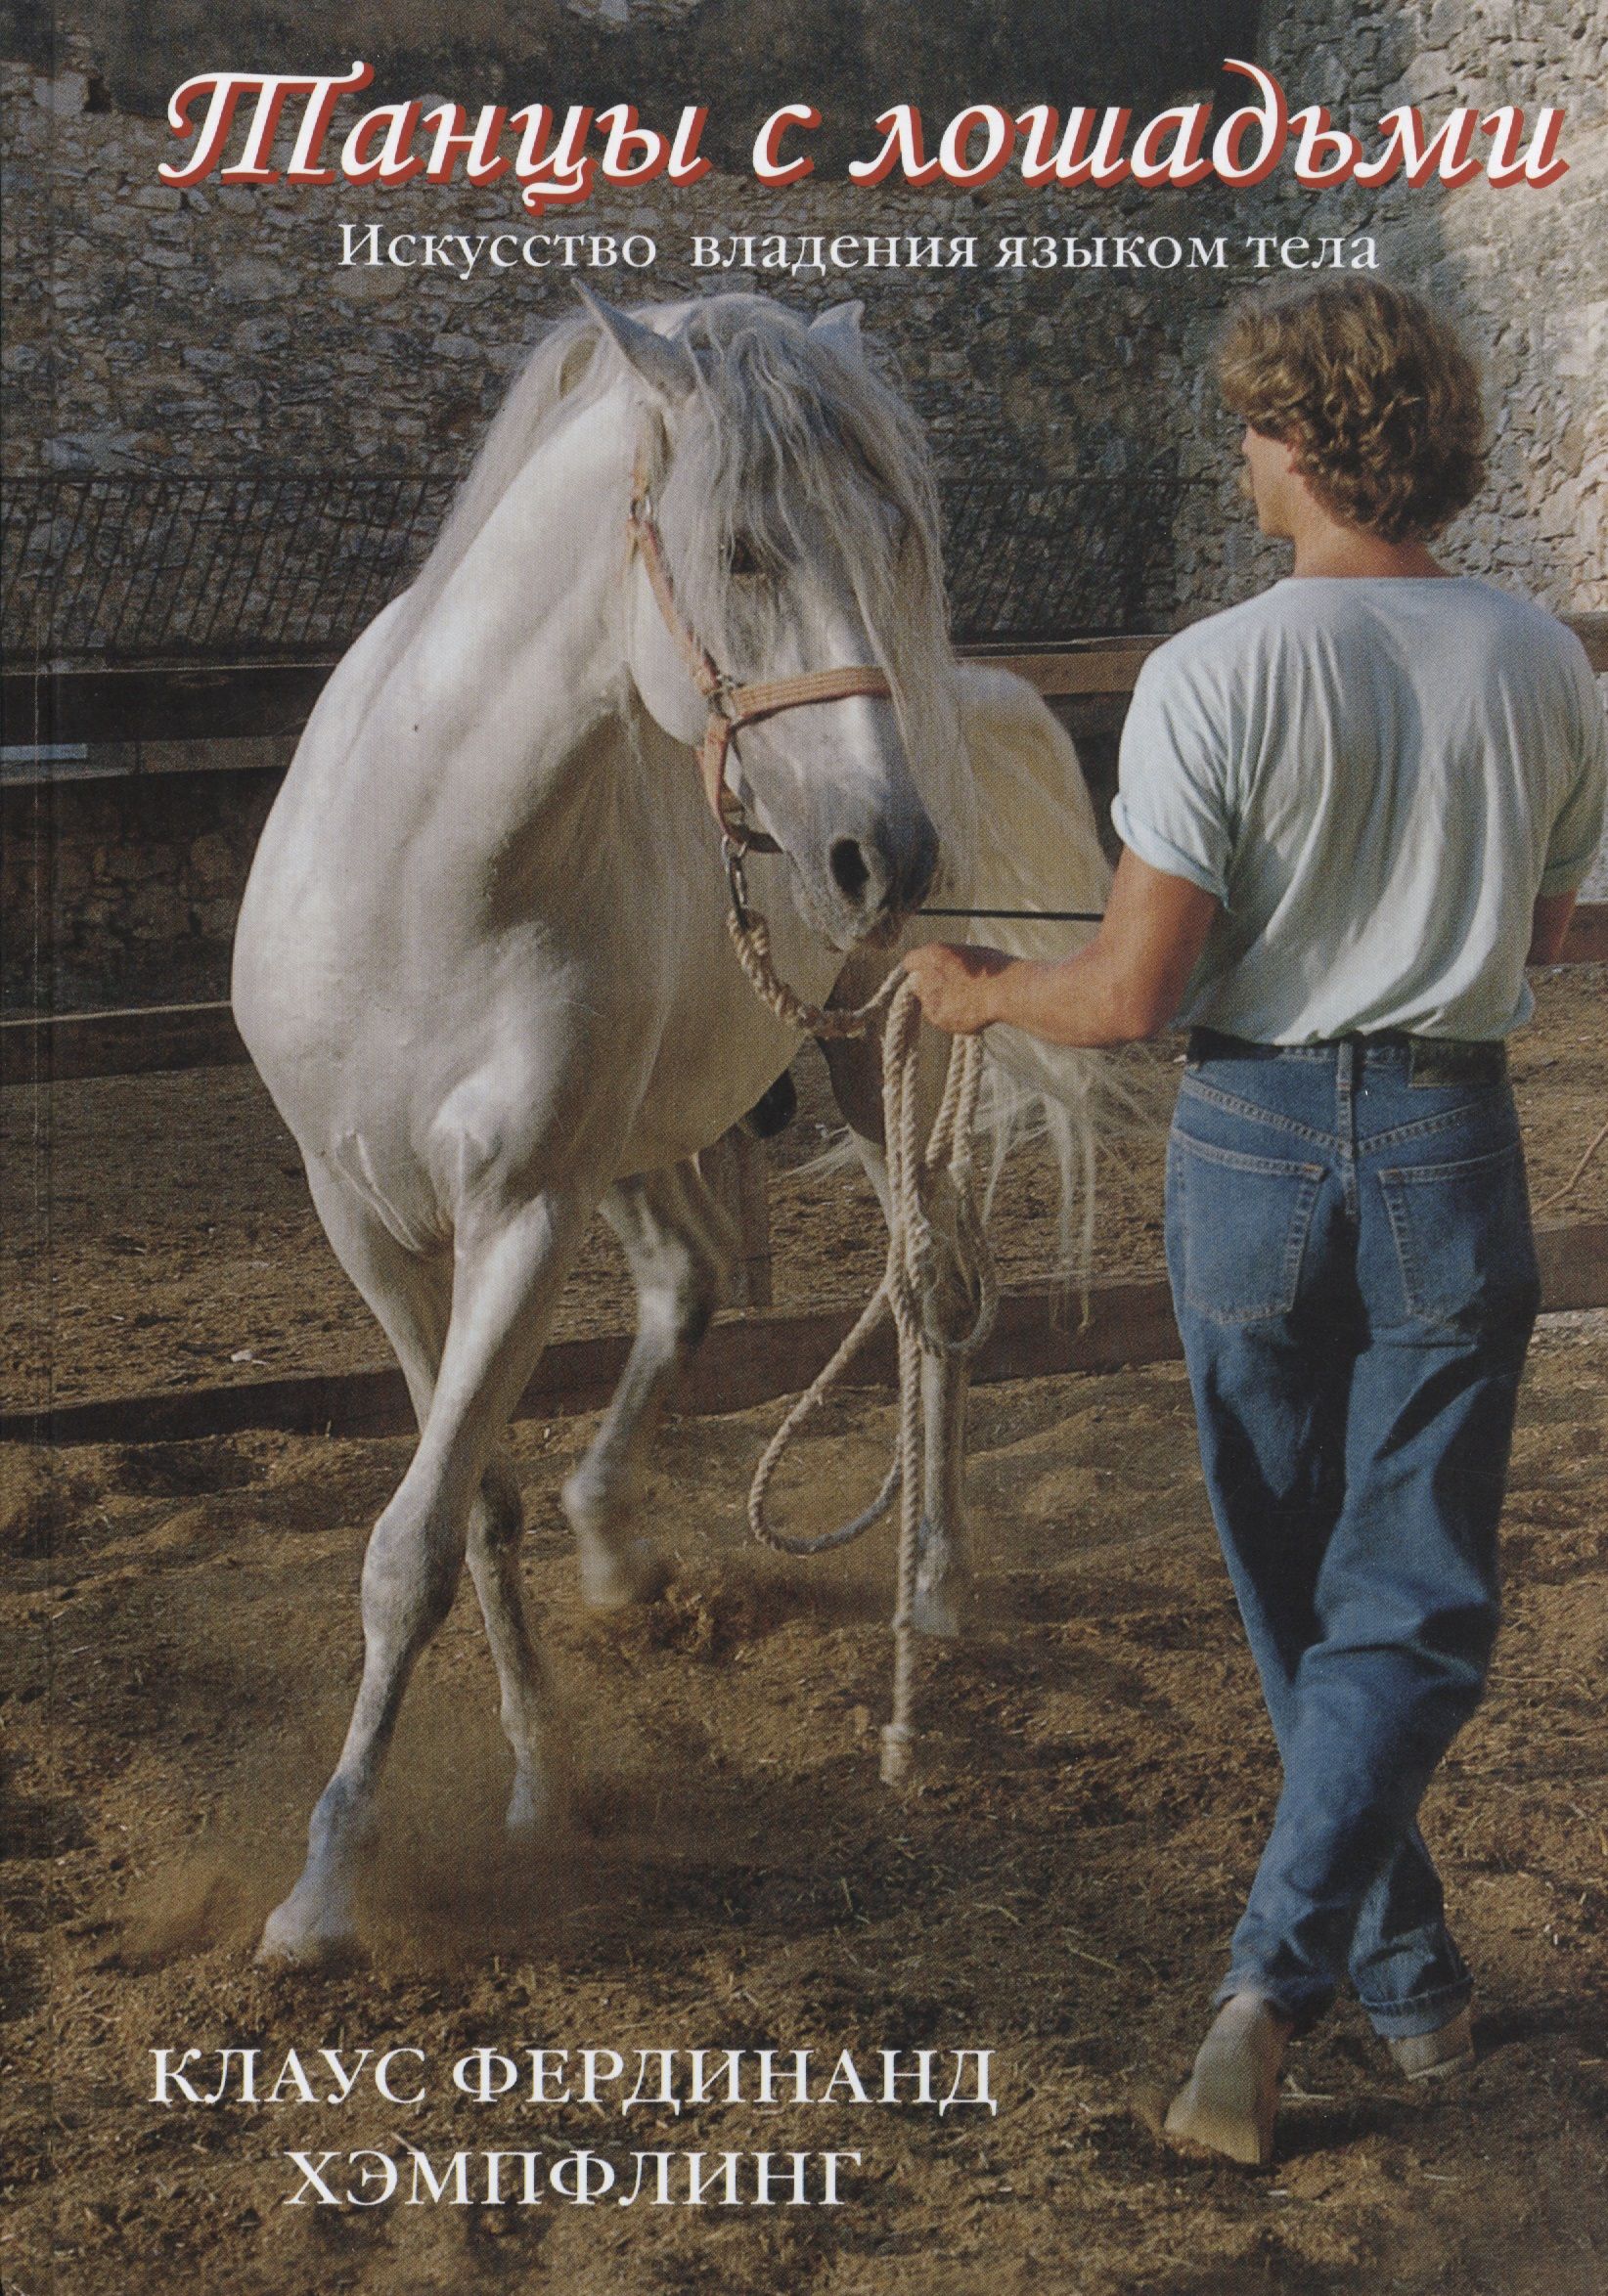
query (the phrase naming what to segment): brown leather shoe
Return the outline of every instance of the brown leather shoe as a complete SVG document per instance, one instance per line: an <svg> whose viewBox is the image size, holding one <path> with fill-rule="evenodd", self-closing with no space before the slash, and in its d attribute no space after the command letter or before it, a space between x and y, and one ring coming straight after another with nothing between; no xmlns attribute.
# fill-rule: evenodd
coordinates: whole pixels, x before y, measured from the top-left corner
<svg viewBox="0 0 1608 2296"><path fill-rule="evenodd" d="M1472 2010L1466 2006L1444 2026L1426 2034L1390 2040L1389 2047L1399 2070L1412 2084L1443 2080L1470 2068L1477 2059L1472 2033Z"/></svg>
<svg viewBox="0 0 1608 2296"><path fill-rule="evenodd" d="M1237 1994L1224 2005L1197 2054L1190 2078L1172 2099L1162 2127L1167 2138L1206 2147L1249 2167L1266 2167L1271 2161L1279 2074L1290 2024L1270 2003L1255 1994Z"/></svg>

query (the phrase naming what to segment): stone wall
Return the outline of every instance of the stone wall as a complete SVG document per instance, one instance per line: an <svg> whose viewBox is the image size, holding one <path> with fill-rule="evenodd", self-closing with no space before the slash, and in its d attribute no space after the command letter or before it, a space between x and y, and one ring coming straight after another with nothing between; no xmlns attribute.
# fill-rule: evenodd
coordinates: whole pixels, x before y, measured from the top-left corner
<svg viewBox="0 0 1608 2296"><path fill-rule="evenodd" d="M93 1009L104 1006L214 999L227 993L230 947L246 870L288 759L284 743L233 743L232 771L163 771L159 755L152 771L9 786L0 792L0 962L5 1006L14 1011Z"/></svg>
<svg viewBox="0 0 1608 2296"><path fill-rule="evenodd" d="M979 269L787 275L779 291L806 311L856 294L951 469L1043 480L1094 467L1136 490L1177 473L1171 550L1156 560L1141 618L1161 628L1248 595L1281 569L1236 495L1234 434L1209 388L1210 343L1229 298L1254 273L993 269L996 243L1012 233L1228 235L1375 235L1386 270L1430 291L1465 328L1487 370L1495 440L1492 484L1447 538L1455 564L1529 591L1558 611L1607 606L1608 124L1588 9L1549 0L1309 0L1265 8L1261 55L1292 94L1366 131L1393 103L1417 101L1435 121L1453 101L1564 105L1570 173L1551 189L1303 193L1280 171L1253 193L1029 194L1007 174L983 193L942 195L814 179L778 193L718 173L684 191L601 192L572 220L577 231L651 234L662 253L652 272L591 275L620 300L709 291L716 277L689 266L693 234L976 236ZM161 123L104 110L83 58L54 80L6 66L7 471L452 470L462 466L542 324L574 308L563 273L339 269L339 220L440 233L530 228L509 188L410 187L388 194L159 184L156 165L174 149ZM216 801L218 826L175 827L203 804L143 775L114 795L106 783L58 800L65 840L46 939L74 993L125 993L156 964L158 919L171 928L175 978L215 975L260 796ZM208 835L234 841L231 866L209 885L205 872ZM770 287L778 275L724 272L718 285ZM162 860L142 877L125 859L142 842Z"/></svg>
<svg viewBox="0 0 1608 2296"><path fill-rule="evenodd" d="M1268 570L1233 493L1231 438L1206 384L1210 340L1227 301L1254 273L1010 271L991 268L996 242L1015 232L1198 233L1374 233L1386 268L1432 290L1465 325L1489 371L1497 442L1494 485L1453 538L1459 563L1530 583L1552 605L1603 602L1602 501L1608 453L1598 377L1608 363L1608 126L1587 12L1556 0L1305 0L1265 10L1264 56L1291 91L1367 128L1390 104L1552 100L1567 106L1572 172L1552 189L1304 193L1280 170L1253 193L1029 194L1006 173L984 193L942 195L814 180L776 193L725 175L645 197L604 189L572 217L577 230L652 235L662 253L651 273L592 276L624 298L709 290L713 275L689 268L694 234L975 234L983 269L784 276L780 290L804 309L857 293L949 464L1040 479L1093 465L1136 482L1176 448L1184 458L1175 562L1152 601L1161 622L1244 591ZM204 184L181 193L156 178L174 145L160 122L83 110L93 81L82 69L52 81L7 66L8 471L346 469L462 465L542 323L574 307L564 274L339 269L339 220L470 235L527 225L508 185L295 190ZM775 287L778 275L722 274L719 284Z"/></svg>
<svg viewBox="0 0 1608 2296"><path fill-rule="evenodd" d="M1256 194L1257 229L1284 234L1374 233L1388 273L1429 294L1458 325L1483 364L1493 434L1492 473L1482 497L1447 534L1446 553L1459 568L1528 592L1555 612L1608 607L1608 91L1602 73L1601 24L1573 0L1303 0L1303 5L1266 11L1265 62L1301 99L1328 104L1337 123L1364 130L1391 105L1417 103L1433 124L1454 103L1562 105L1570 172L1551 188L1494 190L1481 178L1451 192L1439 186L1308 194L1276 174ZM1257 537L1234 491L1233 430L1203 386L1189 391L1175 539L1178 609L1189 614L1247 596L1283 570L1280 551ZM1190 312L1183 339L1184 363L1203 384L1218 309L1207 297Z"/></svg>
<svg viewBox="0 0 1608 2296"><path fill-rule="evenodd" d="M48 83L9 66L7 267L14 293L4 365L14 412L5 446L8 471L457 467L468 458L540 328L576 308L568 277L558 269L456 278L440 270L339 268L340 221L380 222L386 233L531 231L510 187L405 186L389 193L204 185L174 191L156 177L174 145L159 123L81 110L82 74ZM780 291L805 311L858 294L944 458L1015 475L1065 474L1089 461L1126 471L1166 436L1147 406L1145 385L1175 389L1183 377L1166 356L1174 304L1135 275L1069 276L1049 294L1007 270L984 269L783 276ZM717 173L689 188L653 186L650 199L604 187L570 218L550 214L539 228L653 237L661 252L653 271L580 274L622 300L708 292L717 278L690 265L694 235L976 235L983 267L1002 234L1047 228L1043 199L1017 190L945 196L815 180L778 193ZM1050 217L1057 229L1169 229L1180 207L1123 189L1104 201ZM726 271L721 287L772 287L778 276Z"/></svg>

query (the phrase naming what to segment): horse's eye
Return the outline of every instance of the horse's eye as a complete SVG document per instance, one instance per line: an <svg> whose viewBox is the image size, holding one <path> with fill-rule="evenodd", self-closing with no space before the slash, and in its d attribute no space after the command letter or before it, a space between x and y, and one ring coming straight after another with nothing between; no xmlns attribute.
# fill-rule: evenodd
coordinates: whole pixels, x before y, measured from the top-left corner
<svg viewBox="0 0 1608 2296"><path fill-rule="evenodd" d="M734 537L728 556L728 571L734 578L749 578L759 576L762 571L760 560L750 542L743 536Z"/></svg>

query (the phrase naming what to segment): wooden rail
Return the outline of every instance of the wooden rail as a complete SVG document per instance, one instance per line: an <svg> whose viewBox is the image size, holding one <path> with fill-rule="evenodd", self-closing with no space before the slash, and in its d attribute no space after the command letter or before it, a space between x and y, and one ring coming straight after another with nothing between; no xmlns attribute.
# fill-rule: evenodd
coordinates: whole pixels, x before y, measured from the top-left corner
<svg viewBox="0 0 1608 2296"><path fill-rule="evenodd" d="M1062 647L1013 653L1008 647L977 646L957 649L966 658L991 660L1022 677L1048 697L1104 693L1130 693L1146 655L1165 641L1164 635L1138 634L1120 637L1069 641ZM1581 640L1592 668L1599 673L1608 673L1608 612L1592 612L1559 617Z"/></svg>
<svg viewBox="0 0 1608 2296"><path fill-rule="evenodd" d="M410 1433L414 1424L400 1371L384 1368L338 1374L308 1374L174 1391L115 1396L0 1415L0 1439L53 1444L195 1440L253 1428L348 1437ZM975 1374L983 1383L1075 1372L1100 1372L1177 1358L1181 1351L1167 1282L1147 1278L1102 1281L1090 1287L1088 1320L1080 1320L1080 1296L1047 1284L1013 1288L1003 1296L995 1331L978 1359ZM803 1389L839 1343L859 1313L858 1304L804 1313L752 1312L714 1323L686 1379L676 1407L685 1414L713 1415L757 1405ZM632 1344L626 1336L550 1343L514 1416L552 1419L603 1408L612 1394ZM1608 1221L1541 1229L1538 1235L1545 1311L1608 1307ZM892 1386L896 1373L891 1335L884 1328L846 1375L847 1385Z"/></svg>
<svg viewBox="0 0 1608 2296"><path fill-rule="evenodd" d="M181 662L112 668L42 665L34 669L8 669L0 677L0 715L8 744L196 739L298 732L335 663L334 657L291 661L252 661L202 667ZM987 643L960 647L963 658L994 660L1033 683L1046 697L1092 706L1092 716L1105 723L1100 701L1130 694L1142 660L1163 639L1149 635L1074 640L1058 647L1021 651ZM1595 670L1608 673L1608 612L1563 617L1580 638Z"/></svg>
<svg viewBox="0 0 1608 2296"><path fill-rule="evenodd" d="M0 1086L243 1064L249 1060L227 1001L215 1001L7 1019L0 1023Z"/></svg>
<svg viewBox="0 0 1608 2296"><path fill-rule="evenodd" d="M335 664L333 659L290 662L246 662L202 668L178 663L120 668L8 669L0 677L0 725L6 744L217 739L300 732Z"/></svg>

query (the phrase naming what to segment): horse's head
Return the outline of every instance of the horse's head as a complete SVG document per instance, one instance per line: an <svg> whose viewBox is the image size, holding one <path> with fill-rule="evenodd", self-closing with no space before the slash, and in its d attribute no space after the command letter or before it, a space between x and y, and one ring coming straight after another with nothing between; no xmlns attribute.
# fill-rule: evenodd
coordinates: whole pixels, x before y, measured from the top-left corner
<svg viewBox="0 0 1608 2296"><path fill-rule="evenodd" d="M630 674L648 713L675 739L696 746L709 716L672 620L693 635L728 679L744 685L863 665L883 671L889 691L815 701L743 728L729 751L725 775L749 819L791 861L799 904L828 941L840 948L891 929L927 895L945 842L967 835L931 478L916 422L862 357L856 306L840 307L809 326L764 297L736 295L653 313L651 326L586 296L631 373L638 402L636 448L675 601L668 614L639 551L630 579L626 633Z"/></svg>

